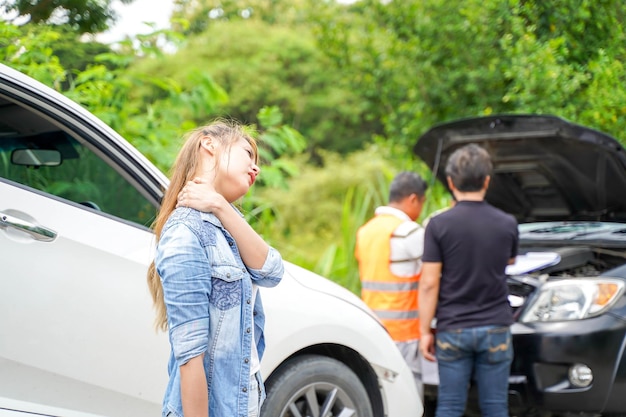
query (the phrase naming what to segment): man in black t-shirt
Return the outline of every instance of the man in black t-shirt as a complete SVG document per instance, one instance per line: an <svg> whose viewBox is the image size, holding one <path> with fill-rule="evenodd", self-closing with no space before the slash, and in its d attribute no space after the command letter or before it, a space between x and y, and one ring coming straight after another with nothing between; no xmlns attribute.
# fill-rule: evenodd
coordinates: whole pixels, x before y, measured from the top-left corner
<svg viewBox="0 0 626 417"><path fill-rule="evenodd" d="M507 298L508 293L505 271L506 265L514 263L518 247L518 230L515 218L488 204L484 199L489 184L492 165L488 152L474 143L456 150L450 157L446 166L447 183L457 202L454 207L434 217L429 221L425 233L423 264L419 295L419 313L421 324L421 337L420 350L426 359L438 362L439 381L436 417L460 417L464 413L469 383L472 375L477 385L482 416L490 417L508 417L508 380L513 353L510 326L513 322L512 311ZM434 317L437 321L436 339L429 326Z"/></svg>

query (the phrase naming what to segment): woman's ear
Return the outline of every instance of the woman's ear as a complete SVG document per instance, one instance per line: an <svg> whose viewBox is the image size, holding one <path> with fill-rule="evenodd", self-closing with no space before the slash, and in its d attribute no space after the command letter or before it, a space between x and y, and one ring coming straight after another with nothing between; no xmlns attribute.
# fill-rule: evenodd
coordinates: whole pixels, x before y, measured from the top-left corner
<svg viewBox="0 0 626 417"><path fill-rule="evenodd" d="M215 149L215 144L214 146L213 141L210 137L206 137L201 140L201 146L211 154L213 154Z"/></svg>

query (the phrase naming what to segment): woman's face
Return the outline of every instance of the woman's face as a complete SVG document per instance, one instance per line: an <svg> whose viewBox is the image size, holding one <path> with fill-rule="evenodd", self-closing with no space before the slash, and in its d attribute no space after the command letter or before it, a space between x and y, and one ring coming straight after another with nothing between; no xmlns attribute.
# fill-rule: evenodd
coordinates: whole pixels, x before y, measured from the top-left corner
<svg viewBox="0 0 626 417"><path fill-rule="evenodd" d="M230 146L221 150L221 154L215 177L214 186L216 191L224 196L228 202L232 202L244 196L255 181L261 169L256 165L254 151L249 142L242 138Z"/></svg>

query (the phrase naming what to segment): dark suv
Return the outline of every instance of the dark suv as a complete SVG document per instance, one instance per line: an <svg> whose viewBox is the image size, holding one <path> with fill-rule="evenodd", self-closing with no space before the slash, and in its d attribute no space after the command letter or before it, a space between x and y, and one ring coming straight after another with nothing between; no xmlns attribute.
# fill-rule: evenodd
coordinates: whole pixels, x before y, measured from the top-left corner
<svg viewBox="0 0 626 417"><path fill-rule="evenodd" d="M511 415L626 415L626 362L624 358L626 325L626 156L624 148L610 135L552 116L538 115L498 115L456 121L435 126L420 137L414 149L415 153L432 168L438 179L445 185L445 161L454 150L468 143L478 143L490 152L495 167L486 199L489 203L515 216L519 223L521 255L515 265L508 268L510 294L509 299L515 311L515 323L512 328L515 354L509 384ZM477 412L477 401L470 401L467 414ZM431 401L436 395L436 387L431 386L428 391ZM470 399L477 393L472 389Z"/></svg>

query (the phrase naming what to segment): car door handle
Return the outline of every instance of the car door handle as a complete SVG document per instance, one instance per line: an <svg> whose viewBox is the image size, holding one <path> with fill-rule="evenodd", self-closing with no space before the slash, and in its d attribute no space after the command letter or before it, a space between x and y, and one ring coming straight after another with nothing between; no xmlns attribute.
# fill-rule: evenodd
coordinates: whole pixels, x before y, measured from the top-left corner
<svg viewBox="0 0 626 417"><path fill-rule="evenodd" d="M58 234L52 230L36 224L0 212L0 228L5 228L10 227L21 231L31 235L34 239L45 242L52 242Z"/></svg>

